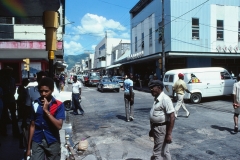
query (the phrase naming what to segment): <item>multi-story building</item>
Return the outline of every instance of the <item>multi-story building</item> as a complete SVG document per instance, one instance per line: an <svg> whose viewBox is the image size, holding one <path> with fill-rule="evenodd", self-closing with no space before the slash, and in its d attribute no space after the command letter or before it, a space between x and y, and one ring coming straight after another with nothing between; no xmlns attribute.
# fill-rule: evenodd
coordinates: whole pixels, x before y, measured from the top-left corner
<svg viewBox="0 0 240 160"><path fill-rule="evenodd" d="M221 0L223 1L215 0L208 1L204 0L172 0L170 1L164 0L164 7L161 0L141 0L130 10L131 18L131 53L126 64L130 64L131 69L136 73L144 75L143 74L157 73L158 77L161 78L162 67L162 63L165 58L165 66L166 70L181 68L200 67L220 66L234 72L235 74L240 72L240 53L239 49L240 45L240 0ZM162 47L164 47L165 57L163 60L163 52ZM164 14L162 14L162 9L164 9ZM163 44L163 39L165 43Z"/></svg>
<svg viewBox="0 0 240 160"><path fill-rule="evenodd" d="M124 62L130 54L130 49L131 47L130 40L126 40L122 41L116 46L112 48L112 54L111 65L105 68L107 69L109 74L112 75L124 75L126 67L127 68L128 68L126 64L124 69L124 65L123 67L122 62Z"/></svg>
<svg viewBox="0 0 240 160"><path fill-rule="evenodd" d="M9 66L13 68L13 75L16 80L16 83L19 84L22 78L28 75L26 71L24 70L24 66L23 59L28 58L30 59L30 78L35 73L41 70L49 71L48 55L48 51L46 51L45 40L45 30L43 27L43 21L42 15L38 17L0 17L0 68L4 68L5 66ZM58 11L59 17L59 27L57 31L57 51L55 51L55 57L54 61L55 67L55 71L59 72L64 71L64 65L58 65L63 63L63 39L65 19L65 0L61 0L61 5Z"/></svg>
<svg viewBox="0 0 240 160"><path fill-rule="evenodd" d="M128 41L126 40L114 38L110 38L106 35L100 43L95 47L94 62L94 70L99 72L104 75L105 73L106 75L106 67L110 66L112 61L112 51L113 47L117 46L117 45L123 41Z"/></svg>

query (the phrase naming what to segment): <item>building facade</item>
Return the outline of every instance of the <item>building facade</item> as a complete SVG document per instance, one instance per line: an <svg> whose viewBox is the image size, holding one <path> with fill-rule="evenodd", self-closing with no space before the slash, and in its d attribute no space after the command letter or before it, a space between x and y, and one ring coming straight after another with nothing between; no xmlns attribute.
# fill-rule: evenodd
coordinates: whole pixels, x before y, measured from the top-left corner
<svg viewBox="0 0 240 160"><path fill-rule="evenodd" d="M215 0L208 1L202 0L178 0L164 1L164 7L161 0L141 0L130 10L131 18L131 54L125 64L129 66L133 72L142 75L156 73L160 80L162 77L162 68L164 67L168 70L182 68L205 67L217 66L222 67L234 72L235 74L240 72L240 49L240 0L221 0L223 1ZM165 57L163 60L163 52L162 47L164 47ZM162 66L162 64L165 58L165 66ZM162 7L164 10L164 14L162 14ZM162 44L164 39L164 45Z"/></svg>
<svg viewBox="0 0 240 160"><path fill-rule="evenodd" d="M38 17L0 17L0 68L4 68L5 66L9 66L13 68L13 75L16 80L16 84L20 84L22 78L27 77L27 71L24 70L24 66L23 59L28 58L30 59L30 78L37 72L41 70L49 71L48 56L48 51L46 51L45 40L45 30L43 27L42 15ZM65 28L64 23L65 25L65 1L61 0L61 5L58 11L59 21L59 27L57 31L57 51L55 51L54 64L55 72L59 72L64 71L64 68L66 68L66 65L61 65L63 62L63 36Z"/></svg>
<svg viewBox="0 0 240 160"><path fill-rule="evenodd" d="M112 52L113 48L119 44L123 41L127 41L128 40L124 40L115 38L110 38L106 35L103 39L95 48L93 67L94 67L93 70L98 71L99 71L101 75L103 75L108 74L106 68L107 67L112 65L113 61L112 56Z"/></svg>

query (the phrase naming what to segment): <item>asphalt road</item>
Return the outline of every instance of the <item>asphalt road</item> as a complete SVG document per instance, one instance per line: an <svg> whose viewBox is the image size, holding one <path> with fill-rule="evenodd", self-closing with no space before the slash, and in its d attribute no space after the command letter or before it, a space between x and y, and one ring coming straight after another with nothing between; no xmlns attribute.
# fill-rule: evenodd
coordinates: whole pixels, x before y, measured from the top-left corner
<svg viewBox="0 0 240 160"><path fill-rule="evenodd" d="M88 139L89 143L89 147L87 151L83 153L75 154L76 159L118 160L122 159L129 160L149 160L152 154L153 142L149 140L148 134L149 130L149 112L153 102L153 97L148 93L137 91L135 91L135 104L134 108L135 118L133 122L125 122L125 113L123 95L123 91L118 92L106 92L102 93L96 90L96 87L84 87L82 90L82 105L85 111L85 115L70 115L70 120L73 127L73 132L72 139L74 144L76 144L83 138L90 136ZM233 132L234 123L233 122L233 111L231 103L231 97L218 97L214 98L203 99L203 103L197 104L185 103L190 113L189 119L185 117L186 114L183 109L179 109L179 115L175 122L173 133L173 142L170 146L170 150L173 160L206 160L210 159L217 160L233 160L240 159L240 153L238 148L240 141L240 134Z"/></svg>

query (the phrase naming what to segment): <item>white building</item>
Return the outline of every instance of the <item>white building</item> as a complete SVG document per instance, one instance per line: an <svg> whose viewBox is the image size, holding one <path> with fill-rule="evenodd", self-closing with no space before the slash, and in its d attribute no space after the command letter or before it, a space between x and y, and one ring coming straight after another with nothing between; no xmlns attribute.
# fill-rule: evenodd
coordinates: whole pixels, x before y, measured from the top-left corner
<svg viewBox="0 0 240 160"><path fill-rule="evenodd" d="M130 10L131 18L131 55L125 64L130 65L130 69L137 73L143 74L153 72L157 73L159 78L161 77L162 65L162 21L164 18L164 29L166 64L165 66L166 70L181 68L196 67L206 67L217 66L226 68L230 71L231 69L235 74L240 72L240 18L240 0L212 0L208 1L204 0L178 0L164 1L164 17L162 17L162 0L141 0Z"/></svg>
<svg viewBox="0 0 240 160"><path fill-rule="evenodd" d="M97 70L101 72L101 74L106 74L106 67L112 65L112 52L113 48L123 41L128 41L126 40L114 38L108 38L106 35L101 42L95 47L94 62L94 70Z"/></svg>

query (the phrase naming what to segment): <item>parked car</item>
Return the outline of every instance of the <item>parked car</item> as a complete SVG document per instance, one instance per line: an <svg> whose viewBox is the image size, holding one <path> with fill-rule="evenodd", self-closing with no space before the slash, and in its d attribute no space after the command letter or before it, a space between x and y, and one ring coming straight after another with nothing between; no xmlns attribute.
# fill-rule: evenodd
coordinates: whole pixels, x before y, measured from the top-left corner
<svg viewBox="0 0 240 160"><path fill-rule="evenodd" d="M122 88L123 86L123 84L124 80L122 76L113 76L112 79L113 82L119 83Z"/></svg>
<svg viewBox="0 0 240 160"><path fill-rule="evenodd" d="M97 89L98 91L102 91L103 92L108 90L109 91L114 91L118 92L120 91L120 87L119 83L115 82L112 82L110 78L103 78L105 79L101 79L99 83L97 85Z"/></svg>

